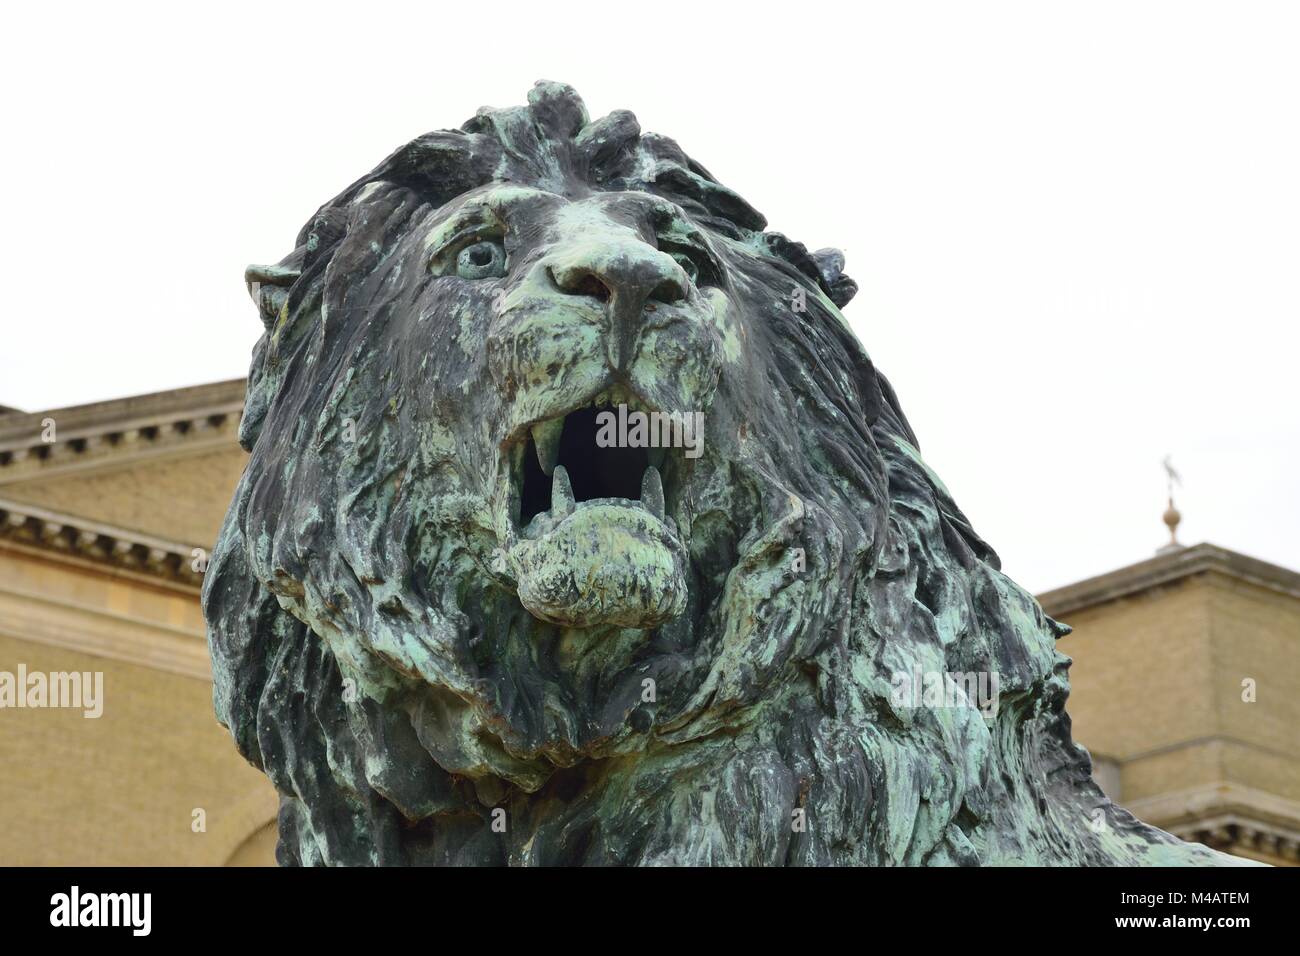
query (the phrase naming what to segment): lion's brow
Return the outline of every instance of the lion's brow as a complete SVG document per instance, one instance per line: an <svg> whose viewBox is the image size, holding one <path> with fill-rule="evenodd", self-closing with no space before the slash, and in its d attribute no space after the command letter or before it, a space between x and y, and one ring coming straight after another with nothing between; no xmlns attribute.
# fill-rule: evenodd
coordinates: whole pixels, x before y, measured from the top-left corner
<svg viewBox="0 0 1300 956"><path fill-rule="evenodd" d="M642 220L634 226L648 228L657 234L668 233L705 250L709 249L705 232L694 222L683 208L669 199L641 190L602 192L595 197L603 211L625 218L630 214L633 219Z"/></svg>
<svg viewBox="0 0 1300 956"><path fill-rule="evenodd" d="M487 215L502 218L513 209L526 203L542 200L564 201L564 197L548 191L521 184L509 183L497 183L454 198L442 209L447 211L443 221L449 223L468 218L481 218Z"/></svg>
<svg viewBox="0 0 1300 956"><path fill-rule="evenodd" d="M518 183L502 183L494 186L476 198L497 215L503 215L518 206L539 201L562 202L566 201L564 197L550 191Z"/></svg>
<svg viewBox="0 0 1300 956"><path fill-rule="evenodd" d="M563 197L545 191L522 185L505 184L477 193L466 198L443 216L426 240L426 247L431 249L441 247L455 241L466 233L487 226L504 227L509 219L511 211L528 202L543 199L553 199L563 201Z"/></svg>

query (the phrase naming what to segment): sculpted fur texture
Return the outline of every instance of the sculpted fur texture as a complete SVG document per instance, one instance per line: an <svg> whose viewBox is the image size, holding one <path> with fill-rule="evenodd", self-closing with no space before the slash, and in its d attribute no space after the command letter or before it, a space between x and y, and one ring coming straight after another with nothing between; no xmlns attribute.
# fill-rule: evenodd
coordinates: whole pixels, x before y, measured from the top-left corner
<svg viewBox="0 0 1300 956"><path fill-rule="evenodd" d="M282 864L1153 864L1212 862L1220 857L1141 824L1099 793L1065 712L1068 661L1054 646L1063 631L1009 578L924 461L898 402L839 312L856 290L834 249L814 253L766 228L763 217L664 137L643 133L627 111L592 121L571 88L539 82L522 108L482 111L462 128L419 136L319 210L282 264L248 270L266 328L253 357L240 439L251 456L208 568L204 590L219 720L282 793L278 857ZM600 442L597 432L614 414L669 425L703 423L675 443ZM958 674L995 675L983 700ZM924 695L900 692L918 674L937 675Z"/></svg>

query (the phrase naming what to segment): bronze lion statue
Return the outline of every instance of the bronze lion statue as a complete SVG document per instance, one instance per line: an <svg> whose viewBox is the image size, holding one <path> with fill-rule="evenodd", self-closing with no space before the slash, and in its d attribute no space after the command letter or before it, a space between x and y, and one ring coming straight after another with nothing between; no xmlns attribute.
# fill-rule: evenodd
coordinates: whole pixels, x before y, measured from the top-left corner
<svg viewBox="0 0 1300 956"><path fill-rule="evenodd" d="M250 453L203 586L218 715L241 751L281 792L279 862L287 865L746 864L1197 864L1224 858L1145 825L1109 802L1091 781L1089 755L1070 739L1067 660L1054 646L1065 631L1010 579L925 462L897 399L839 312L856 291L837 250L812 251L766 228L764 217L666 138L644 133L625 110L592 121L572 88L539 82L522 108L482 110L461 128L419 136L319 209L282 263L247 272L266 330L254 350L240 440Z"/></svg>

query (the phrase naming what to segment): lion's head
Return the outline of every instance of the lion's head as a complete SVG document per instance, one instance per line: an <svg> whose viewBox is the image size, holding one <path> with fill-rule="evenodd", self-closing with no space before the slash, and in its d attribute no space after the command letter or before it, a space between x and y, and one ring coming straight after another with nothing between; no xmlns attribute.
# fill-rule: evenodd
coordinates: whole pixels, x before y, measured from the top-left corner
<svg viewBox="0 0 1300 956"><path fill-rule="evenodd" d="M208 571L205 589L218 716L282 792L281 861L363 863L1160 861L1194 853L1110 806L1090 782L1087 757L1068 737L1066 661L1053 647L1061 630L1008 578L924 462L896 400L838 311L855 292L836 250L814 252L765 229L764 218L667 139L643 133L627 111L592 122L572 89L541 82L521 109L484 110L460 129L420 136L320 209L283 263L248 272L267 329L255 352L240 440L252 454ZM898 674L996 674L993 708L964 690L937 706L898 695Z"/></svg>

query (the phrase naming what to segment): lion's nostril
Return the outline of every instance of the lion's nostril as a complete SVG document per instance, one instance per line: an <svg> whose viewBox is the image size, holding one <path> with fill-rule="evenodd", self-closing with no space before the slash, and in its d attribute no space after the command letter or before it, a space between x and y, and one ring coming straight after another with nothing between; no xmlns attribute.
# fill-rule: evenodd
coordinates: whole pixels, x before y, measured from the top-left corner
<svg viewBox="0 0 1300 956"><path fill-rule="evenodd" d="M642 307L652 303L673 304L687 300L691 279L673 259L651 249L649 254L629 253L608 257L595 264L564 263L546 267L555 288L566 294L591 298L603 303L617 301L627 315L636 315Z"/></svg>
<svg viewBox="0 0 1300 956"><path fill-rule="evenodd" d="M592 271L575 269L551 269L550 274L555 286L566 294L591 297L606 303L611 297L610 287Z"/></svg>
<svg viewBox="0 0 1300 956"><path fill-rule="evenodd" d="M680 281L669 278L658 284L651 292L648 298L649 301L670 304L684 300L687 296L686 289Z"/></svg>
<svg viewBox="0 0 1300 956"><path fill-rule="evenodd" d="M603 302L609 301L610 292L607 286L593 274L586 274L568 291L572 294L588 296Z"/></svg>

